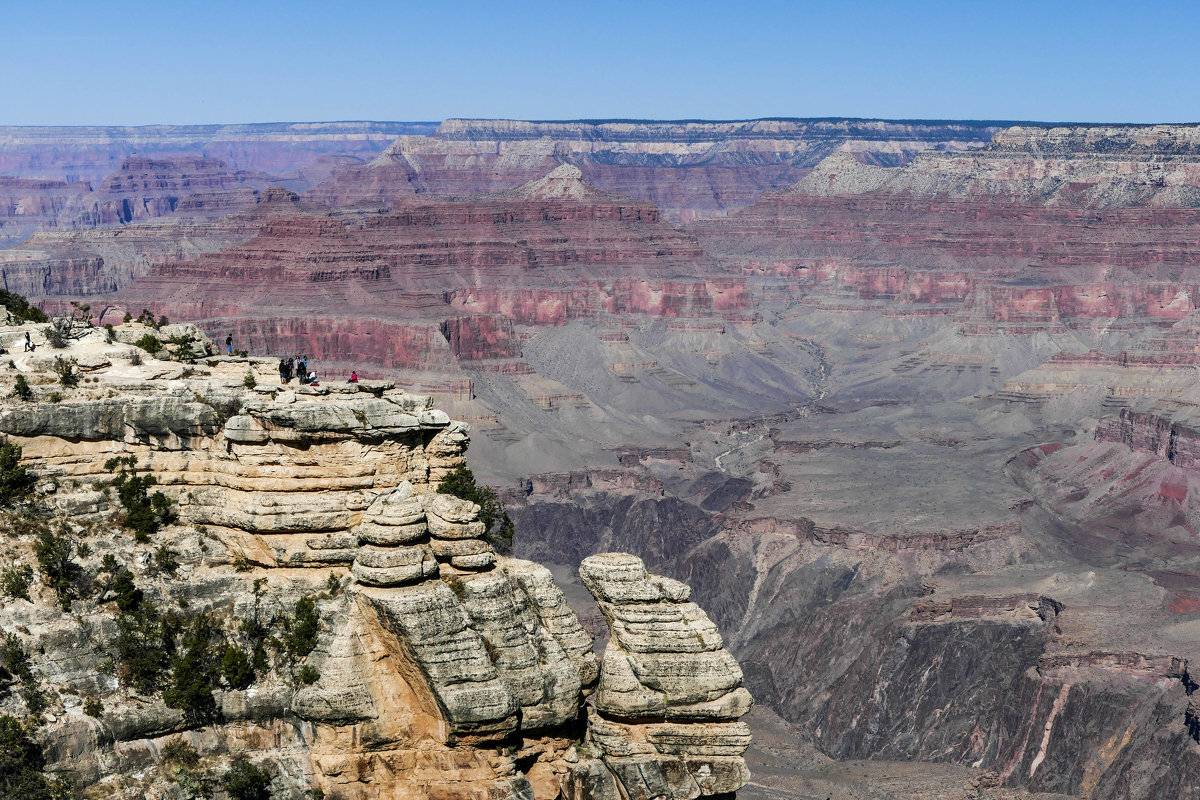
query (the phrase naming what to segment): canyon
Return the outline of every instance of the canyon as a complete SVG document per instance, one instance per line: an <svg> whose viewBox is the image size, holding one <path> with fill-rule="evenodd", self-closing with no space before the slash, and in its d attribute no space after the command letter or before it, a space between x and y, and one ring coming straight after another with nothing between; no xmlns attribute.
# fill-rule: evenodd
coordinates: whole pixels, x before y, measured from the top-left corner
<svg viewBox="0 0 1200 800"><path fill-rule="evenodd" d="M250 505L237 492L281 478L274 461L239 478L211 437L253 452L292 447L301 403L275 407L291 390L181 447L182 431L153 431L149 448L137 446L178 498L185 522L202 526L254 570L346 569L361 588L327 602L359 639L317 646L346 681L368 675L386 636L416 637L379 570L403 571L414 592L456 587L432 570L509 569L506 579L463 578L466 596L513 596L541 642L566 636L571 692L592 693L582 720L603 771L561 736L565 700L519 703L550 728L518 728L498 714L456 728L456 719L326 718L329 739L287 740L288 759L311 758L329 791L356 791L367 771L411 779L399 731L441 727L441 744L464 760L464 786L484 775L480 754L525 737L512 762L538 798L720 794L774 800L782 797L1190 798L1195 793L1200 731L1189 664L1197 657L1197 513L1188 501L1199 475L1200 127L760 119L746 122L449 120L393 139L249 161L216 151L126 157L85 189L30 161L0 180L12 182L7 249L0 249L7 288L38 301L52 315L82 303L96 325L113 324L120 341L145 332L121 321L144 310L194 324L215 342L230 336L250 361L212 361L229 390L244 362L265 389L280 357L307 353L325 389L356 410L334 438L342 443L287 467L312 471L314 502L295 524L277 504ZM686 638L725 680L687 701L723 709L707 724L685 730L671 703L661 702L635 625L653 617L688 625ZM496 487L516 525L514 565L436 527L474 522L441 517L422 499L463 452L481 481ZM403 512L376 506L320 471L349 468L350 437L414 442L421 425L442 425L421 457L389 450L386 486ZM70 405L7 423L42 471L95 481L77 446L96 434L38 438ZM441 413L402 431L374 426L371 403L430 396ZM425 532L367 533L387 519L425 514ZM636 609L612 595L611 580L647 593ZM356 747L365 723L386 745L369 755ZM564 635L548 608L569 609L580 627ZM380 396L350 391L343 380L354 369ZM157 379L183 388L196 378L166 371Z"/></svg>

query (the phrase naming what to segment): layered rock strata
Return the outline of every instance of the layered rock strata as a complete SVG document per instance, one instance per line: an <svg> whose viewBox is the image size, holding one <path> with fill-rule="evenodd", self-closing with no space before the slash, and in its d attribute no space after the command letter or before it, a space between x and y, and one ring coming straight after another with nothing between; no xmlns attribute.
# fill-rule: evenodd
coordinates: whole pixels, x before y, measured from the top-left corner
<svg viewBox="0 0 1200 800"><path fill-rule="evenodd" d="M836 152L786 191L767 192L751 207L726 219L701 222L692 227L707 252L745 273L770 277L766 285L785 284L812 305L838 311L871 310L900 315L958 314L962 332L982 335L1055 331L1120 317L1132 324L1167 325L1192 311L1196 243L1200 240L1200 172L1196 126L1082 127L1054 128L1017 127L1000 131L985 148L955 153L923 153L901 168L881 168L847 152Z"/></svg>
<svg viewBox="0 0 1200 800"><path fill-rule="evenodd" d="M601 664L593 709L589 713L589 740L603 755L603 762L620 786L620 797L679 799L704 796L731 797L749 778L742 755L750 743L750 728L737 720L751 709L751 695L741 686L743 673L708 616L690 598L688 585L665 577L648 574L641 559L631 555L610 553L588 557L580 566L580 577L597 602L612 633ZM572 772L577 785L596 780L594 775Z"/></svg>
<svg viewBox="0 0 1200 800"><path fill-rule="evenodd" d="M127 343L155 337L180 358L185 337L199 354L216 349L192 325L155 328L134 324L83 333L63 349L43 355L44 325L0 329L0 344L15 352L27 329L39 347L13 363L33 388L31 398L0 408L0 432L23 449L27 465L38 474L45 504L90 533L89 552L118 556L157 604L202 609L211 619L258 620L286 614L320 589L317 638L298 678L261 667L250 689L214 691L219 724L201 730L194 719L129 686L126 675L97 672L116 632L107 596L74 600L82 619L64 617L52 604L4 605L0 623L29 631L41 648L36 667L53 686L56 712L44 729L54 769L70 772L97 797L135 797L146 779L174 784L160 751L169 736L182 736L208 764L232 750L269 767L274 789L290 797L314 788L344 800L435 798L442 800L607 800L657 796L662 780L676 798L726 794L744 783L744 727L730 721L749 707L737 666L683 584L634 576L632 562L619 574L593 568L586 574L608 604L635 598L638 606L615 609L615 618L646 617L618 623L621 655L643 677L606 668L601 713L584 704L602 676L588 636L546 567L499 555L488 541L478 505L436 491L443 474L463 463L468 428L384 380L316 387L273 384L276 360L201 356L191 365L153 358ZM178 513L178 520L141 545L111 525L121 519L106 481L113 476L115 457L129 458L138 473L151 473ZM632 717L612 688L633 678L665 701L655 725ZM181 582L147 567L155 546L180 553ZM55 357L69 359L86 378L48 393ZM58 693L94 697L105 711L86 714ZM662 628L668 647L646 647L645 638Z"/></svg>
<svg viewBox="0 0 1200 800"><path fill-rule="evenodd" d="M828 154L842 147L873 163L898 166L926 149L955 150L983 145L999 125L987 122L894 122L878 120L798 119L768 119L726 122L614 121L527 122L514 120L450 119L428 136L402 136L370 163L335 171L332 181L314 190L313 196L334 204L384 205L411 194L478 194L502 191L540 176L564 162L580 168L586 179L606 191L637 197L656 204L668 218L679 221L723 215L750 204L763 191L782 188L798 179Z"/></svg>
<svg viewBox="0 0 1200 800"><path fill-rule="evenodd" d="M115 170L124 159L136 153L149 157L205 157L222 159L236 169L257 170L279 173L297 170L333 154L372 158L399 135L429 133L436 127L435 123L407 122L310 122L219 125L81 126L0 126L0 172L11 175L94 183Z"/></svg>

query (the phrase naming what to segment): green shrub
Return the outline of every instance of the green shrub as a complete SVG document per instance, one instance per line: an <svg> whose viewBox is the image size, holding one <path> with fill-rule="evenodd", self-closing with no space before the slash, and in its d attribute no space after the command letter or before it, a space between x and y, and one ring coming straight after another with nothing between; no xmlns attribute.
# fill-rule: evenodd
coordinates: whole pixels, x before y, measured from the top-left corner
<svg viewBox="0 0 1200 800"><path fill-rule="evenodd" d="M133 343L135 346L151 354L156 354L162 349L163 344L157 337L150 333L146 333Z"/></svg>
<svg viewBox="0 0 1200 800"><path fill-rule="evenodd" d="M117 490L119 500L125 511L125 525L134 531L136 541L145 542L164 525L169 524L176 519L171 509L171 501L161 492L148 493L149 487L156 485L157 481L153 475L137 475L136 459L133 455L123 458L110 458L104 465L106 471L111 471L120 467L120 472L109 484Z"/></svg>
<svg viewBox="0 0 1200 800"><path fill-rule="evenodd" d="M48 704L47 697L38 684L29 684L22 687L21 694L30 715L36 717L44 711Z"/></svg>
<svg viewBox="0 0 1200 800"><path fill-rule="evenodd" d="M188 766L175 766L172 776L187 799L192 800L196 798L209 798L213 796L212 781L206 774Z"/></svg>
<svg viewBox="0 0 1200 800"><path fill-rule="evenodd" d="M65 781L47 779L42 773L46 764L44 752L36 737L36 725L32 720L24 722L10 715L2 715L0 719L0 800L68 800L75 796L72 787Z"/></svg>
<svg viewBox="0 0 1200 800"><path fill-rule="evenodd" d="M27 401L33 399L33 390L29 385L24 375L18 374L14 383L13 397L20 400Z"/></svg>
<svg viewBox="0 0 1200 800"><path fill-rule="evenodd" d="M39 533L34 544L34 550L45 584L55 591L60 606L65 611L69 610L71 601L75 594L75 584L82 574L81 568L72 559L74 552L74 542L66 532L55 533L47 528Z"/></svg>
<svg viewBox="0 0 1200 800"><path fill-rule="evenodd" d="M310 685L316 682L320 677L320 672L315 666L306 664L298 671L298 679L301 684L306 685Z"/></svg>
<svg viewBox="0 0 1200 800"><path fill-rule="evenodd" d="M7 443L0 446L0 506L7 507L31 494L37 479L25 466L20 463L22 456L22 448L15 444Z"/></svg>
<svg viewBox="0 0 1200 800"><path fill-rule="evenodd" d="M194 362L199 355L193 346L195 344L191 336L187 334L180 334L170 338L169 342L177 347L172 356L180 362Z"/></svg>
<svg viewBox="0 0 1200 800"><path fill-rule="evenodd" d="M219 711L213 694L217 664L215 644L220 632L207 615L199 615L192 620L192 624L181 641L182 652L172 660L171 680L163 695L163 701L169 707L183 710L186 721L195 725L208 723L218 718Z"/></svg>
<svg viewBox="0 0 1200 800"><path fill-rule="evenodd" d="M115 573L112 584L111 589L115 596L115 601L120 612L127 614L137 612L144 598L144 593L134 583L132 572L126 568L121 568Z"/></svg>
<svg viewBox="0 0 1200 800"><path fill-rule="evenodd" d="M92 696L85 699L83 706L84 713L89 716L98 719L102 717L103 713L103 706L101 701L98 697Z"/></svg>
<svg viewBox="0 0 1200 800"><path fill-rule="evenodd" d="M236 690L246 689L253 684L256 678L255 672L250 659L242 649L232 645L227 645L222 656L220 666L221 675L229 688Z"/></svg>
<svg viewBox="0 0 1200 800"><path fill-rule="evenodd" d="M231 800L270 800L270 775L264 770L253 765L243 757L238 757L232 764L230 769L222 778L223 787L228 794Z"/></svg>
<svg viewBox="0 0 1200 800"><path fill-rule="evenodd" d="M0 585L5 595L9 597L30 600L29 589L33 576L33 569L28 564L22 564L5 569L0 577Z"/></svg>
<svg viewBox="0 0 1200 800"><path fill-rule="evenodd" d="M319 631L319 616L316 610L316 603L311 597L303 596L297 603L294 615L288 625L288 631L285 637L285 645L290 655L296 659L304 658L314 649L317 643Z"/></svg>
<svg viewBox="0 0 1200 800"><path fill-rule="evenodd" d="M72 325L69 319L58 317L53 320L50 327L44 331L46 340L54 349L63 349L67 347L69 343L69 339L72 332Z"/></svg>
<svg viewBox="0 0 1200 800"><path fill-rule="evenodd" d="M515 531L515 527L503 504L498 498L495 490L490 487L478 485L472 472L466 464L461 464L445 476L438 487L438 492L451 495L478 504L480 508L480 519L485 527L485 536L495 549L502 554L511 554Z"/></svg>
<svg viewBox="0 0 1200 800"><path fill-rule="evenodd" d="M40 309L31 305L25 297L7 290L0 289L0 303L13 317L15 323L29 322L42 323L47 322L47 315Z"/></svg>
<svg viewBox="0 0 1200 800"><path fill-rule="evenodd" d="M119 614L116 619L118 633L114 641L114 647L120 666L121 679L141 694L151 694L159 688L171 664L171 656L174 651L175 626L170 619L165 619L147 603L141 603L134 612Z"/></svg>
<svg viewBox="0 0 1200 800"><path fill-rule="evenodd" d="M0 658L4 671L14 678L26 683L34 682L34 677L28 655L20 638L11 632L6 634L4 641L0 648Z"/></svg>
<svg viewBox="0 0 1200 800"><path fill-rule="evenodd" d="M188 767L195 767L199 761L199 756L193 745L180 738L172 740L164 745L161 754L164 760Z"/></svg>
<svg viewBox="0 0 1200 800"><path fill-rule="evenodd" d="M155 564L161 571L169 573L174 573L179 566L179 561L169 546L164 544L155 550Z"/></svg>
<svg viewBox="0 0 1200 800"><path fill-rule="evenodd" d="M46 694L42 691L39 679L33 673L28 654L19 638L14 633L8 633L0 647L0 668L8 676L21 682L21 695L31 715L38 716L46 707L47 703Z"/></svg>
<svg viewBox="0 0 1200 800"><path fill-rule="evenodd" d="M256 379L253 373L248 372L243 380L243 386L248 389L253 389L256 387L257 383Z"/></svg>
<svg viewBox="0 0 1200 800"><path fill-rule="evenodd" d="M65 387L72 388L78 385L80 376L76 369L78 362L74 359L68 359L56 355L51 369L59 376L60 383Z"/></svg>

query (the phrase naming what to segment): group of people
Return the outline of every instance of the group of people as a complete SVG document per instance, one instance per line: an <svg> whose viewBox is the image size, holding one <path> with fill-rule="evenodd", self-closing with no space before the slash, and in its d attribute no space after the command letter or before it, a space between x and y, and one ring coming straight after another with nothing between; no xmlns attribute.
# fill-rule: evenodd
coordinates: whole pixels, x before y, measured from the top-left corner
<svg viewBox="0 0 1200 800"><path fill-rule="evenodd" d="M317 377L315 372L308 372L308 364L306 355L280 360L279 368L281 383L288 384L295 378L299 378L299 383L303 385L317 385Z"/></svg>

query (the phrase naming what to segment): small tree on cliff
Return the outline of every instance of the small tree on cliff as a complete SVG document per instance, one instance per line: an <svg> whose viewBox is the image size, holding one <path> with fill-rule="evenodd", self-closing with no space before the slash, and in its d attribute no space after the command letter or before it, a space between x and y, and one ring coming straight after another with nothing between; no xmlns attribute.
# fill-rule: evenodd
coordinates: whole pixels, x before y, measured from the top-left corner
<svg viewBox="0 0 1200 800"><path fill-rule="evenodd" d="M43 323L47 321L47 316L41 309L30 305L26 298L18 294L5 290L0 289L0 303L9 313L16 324L27 322Z"/></svg>
<svg viewBox="0 0 1200 800"><path fill-rule="evenodd" d="M484 523L486 532L485 536L495 549L502 554L511 554L515 527L493 488L486 486L479 486L471 470L465 463L446 475L438 487L439 492L473 502L480 506L480 520Z"/></svg>
<svg viewBox="0 0 1200 800"><path fill-rule="evenodd" d="M22 456L22 448L15 444L7 443L0 446L0 506L10 506L15 502L24 498L32 493L37 478L20 463Z"/></svg>

